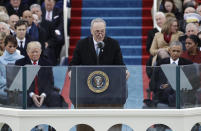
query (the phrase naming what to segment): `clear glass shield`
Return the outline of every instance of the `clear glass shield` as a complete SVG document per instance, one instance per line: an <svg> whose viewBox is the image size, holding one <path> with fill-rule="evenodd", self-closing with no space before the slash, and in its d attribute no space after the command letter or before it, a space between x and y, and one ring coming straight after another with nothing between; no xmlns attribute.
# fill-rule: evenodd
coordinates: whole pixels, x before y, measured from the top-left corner
<svg viewBox="0 0 201 131"><path fill-rule="evenodd" d="M22 101L23 100L22 93L22 68L18 66L10 65L0 65L0 104L3 108L4 107L21 108L22 106Z"/></svg>
<svg viewBox="0 0 201 131"><path fill-rule="evenodd" d="M27 86L26 91L27 95L26 96L26 104L27 108L35 108L42 109L51 108L49 109L56 108L68 108L69 105L66 103L64 99L67 94L67 96L69 95L68 92L63 91L63 87L67 86L65 84L66 73L67 67L60 66L50 67L51 66L47 67L41 66L30 65L25 67L26 69L26 88Z"/></svg>
<svg viewBox="0 0 201 131"><path fill-rule="evenodd" d="M200 86L201 74L201 65L197 64L195 64L191 65L181 66L180 75L180 79L181 83L185 83L179 88L181 88L180 95L181 103L181 107L184 108L188 108L197 107L201 105L201 90Z"/></svg>

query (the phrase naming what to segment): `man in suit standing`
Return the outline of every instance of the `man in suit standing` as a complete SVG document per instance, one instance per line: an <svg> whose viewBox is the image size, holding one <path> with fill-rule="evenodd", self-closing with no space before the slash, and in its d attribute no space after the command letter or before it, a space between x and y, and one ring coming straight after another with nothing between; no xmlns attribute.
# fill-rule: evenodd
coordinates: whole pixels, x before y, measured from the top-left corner
<svg viewBox="0 0 201 131"><path fill-rule="evenodd" d="M27 21L21 20L19 20L15 25L16 38L18 43L18 45L17 49L20 50L21 55L26 56L27 54L26 50L28 42L30 42L30 39L28 35L26 35L27 25Z"/></svg>
<svg viewBox="0 0 201 131"><path fill-rule="evenodd" d="M152 91L154 92L154 98L153 98L156 103L156 104L161 103L167 105L174 108L176 100L175 95L175 91L174 91L169 83L168 78L167 79L164 73L160 67L155 67L153 74L151 78L150 86ZM177 41L170 43L169 54L170 54L170 58L165 58L159 61L158 60L157 66L159 66L163 64L169 64L184 65L193 64L193 62L188 60L181 57L182 51L182 46L181 42Z"/></svg>
<svg viewBox="0 0 201 131"><path fill-rule="evenodd" d="M59 8L55 8L55 6L56 0L46 0L44 1L45 7L46 8L42 8L42 19L41 26L46 30L44 31L48 32L48 39L46 43L47 50L46 51L48 55L49 58L51 58L54 65L58 64L60 58L60 54L62 47L64 44L64 34L63 17L63 12Z"/></svg>
<svg viewBox="0 0 201 131"><path fill-rule="evenodd" d="M58 94L59 93L54 91L54 85L52 68L50 67L40 67L40 68L31 85L28 90L27 95L27 103L28 107L39 107L43 106L52 107L60 107L61 105L61 96ZM50 66L50 63L45 59L41 56L41 50L42 52L41 45L39 42L33 41L34 42L30 42L27 46L27 56L24 58L16 61L15 64L16 65L24 66L27 65L35 65L46 66Z"/></svg>
<svg viewBox="0 0 201 131"><path fill-rule="evenodd" d="M73 57L71 63L70 61L70 66L77 65L124 65L124 64L120 47L117 41L109 37L105 36L106 27L106 23L103 19L99 18L96 18L92 20L91 25L91 32L92 36L90 36L79 41L74 51ZM77 126L77 131L82 131L84 130L89 131L94 130L86 126L81 125ZM115 127L110 129L110 131L121 131L121 125L119 124L120 125L115 125ZM86 107L95 107L93 108L100 107L105 107L105 105L100 105L94 104L96 105L91 104L87 104ZM126 71L126 79L128 79L129 75L129 73L127 69ZM113 105L109 104L108 103L108 107L114 107ZM79 105L78 104L78 108L81 108L86 105L82 105L79 107ZM118 105L118 107L123 108L123 105ZM99 47L99 44L103 45L101 46L103 47ZM69 75L71 74L70 72Z"/></svg>

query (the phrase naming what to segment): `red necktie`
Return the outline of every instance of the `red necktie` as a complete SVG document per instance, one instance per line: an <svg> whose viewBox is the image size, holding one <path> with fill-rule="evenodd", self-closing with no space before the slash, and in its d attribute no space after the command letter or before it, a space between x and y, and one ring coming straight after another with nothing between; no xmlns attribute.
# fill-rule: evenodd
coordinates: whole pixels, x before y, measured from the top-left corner
<svg viewBox="0 0 201 131"><path fill-rule="evenodd" d="M39 95L38 84L38 76L36 74L35 79L35 84L34 93L38 95ZM36 65L37 64L35 60L33 63L33 65Z"/></svg>

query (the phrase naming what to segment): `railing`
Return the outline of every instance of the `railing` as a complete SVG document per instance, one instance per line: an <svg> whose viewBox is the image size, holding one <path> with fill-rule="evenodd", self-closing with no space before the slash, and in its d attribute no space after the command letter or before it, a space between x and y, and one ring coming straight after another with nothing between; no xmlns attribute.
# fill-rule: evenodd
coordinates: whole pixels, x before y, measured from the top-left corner
<svg viewBox="0 0 201 131"><path fill-rule="evenodd" d="M70 27L68 27L71 14L70 0L64 0L63 9L64 23L64 29L65 43L65 57L68 57L68 53L69 43L69 39L70 39L68 34L69 34L68 30L70 30L68 28Z"/></svg>
<svg viewBox="0 0 201 131"><path fill-rule="evenodd" d="M155 124L163 124L168 126L174 131L191 131L192 128L196 123L201 121L201 108L189 109L174 109L170 110L166 109L143 109L145 110L139 109L126 109L128 110L120 109L112 110L108 109L102 110L89 109L63 110L65 109L57 110L28 110L16 109L4 108L0 108L0 122L6 123L10 126L13 131L29 131L37 125L42 124L48 124L55 128L58 131L69 131L74 126L78 124L86 124L92 127L96 131L107 131L111 127L116 124L123 124L127 125L135 131L145 131L151 126Z"/></svg>
<svg viewBox="0 0 201 131"><path fill-rule="evenodd" d="M157 101L157 105L154 100L152 105L144 105L143 100L143 83L149 82L148 80L142 81L143 66L81 66L69 67L65 66L43 67L29 65L29 66L22 67L11 65L5 66L0 64L2 74L6 74L6 76L2 75L0 78L6 78L6 83L0 85L6 85L3 93L0 89L0 102L1 106L0 111L0 123L7 123L13 131L28 131L39 124L47 124L52 126L58 131L70 130L73 127L79 124L86 124L90 126L96 131L106 131L111 127L117 124L123 124L129 126L131 129L122 129L122 131L130 131L132 128L135 131L145 131L154 124L163 124L167 126L173 131L190 131L195 124L201 122L201 108L199 107L201 102L200 87L201 65L196 64L192 65L183 66L169 65L163 65L160 67L148 67L146 72L152 71L151 83L150 84L152 92L154 92L153 101L157 94L156 87L161 88L163 84L167 84L172 90L171 97L174 96L171 104L166 101ZM37 82L44 83L45 87L48 91L53 90L55 96L52 99L49 97L51 103L47 103L39 108L36 107L33 102L30 106L29 100L31 90L34 86L34 83L36 76L42 80ZM56 97L64 91L63 87L67 87L69 81L71 81L71 86L64 93L67 98L68 107L61 103L56 100L62 101L61 97ZM126 68L130 73L130 78L126 81ZM164 80L160 86L157 85L161 78ZM69 100L74 106L69 110L70 105ZM45 92L48 98L50 92ZM168 108L166 109L153 109L155 108ZM69 74L72 78L68 79ZM70 75L69 70L71 70L71 75ZM160 98L164 95L159 95ZM150 108L148 109L141 109L143 108Z"/></svg>

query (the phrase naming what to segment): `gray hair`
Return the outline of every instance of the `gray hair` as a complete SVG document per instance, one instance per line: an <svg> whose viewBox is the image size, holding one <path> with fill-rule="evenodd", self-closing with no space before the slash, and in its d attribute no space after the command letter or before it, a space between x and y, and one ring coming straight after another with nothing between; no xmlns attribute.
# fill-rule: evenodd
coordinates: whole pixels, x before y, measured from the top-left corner
<svg viewBox="0 0 201 131"><path fill-rule="evenodd" d="M181 42L179 41L173 41L172 43L171 41L170 48L174 46L180 46L182 49L183 51L183 46Z"/></svg>
<svg viewBox="0 0 201 131"><path fill-rule="evenodd" d="M106 22L101 18L96 18L92 20L91 23L91 27L92 29L93 24L97 22L101 22L104 23L104 24L106 28Z"/></svg>
<svg viewBox="0 0 201 131"><path fill-rule="evenodd" d="M41 10L41 6L38 4L33 4L30 6L30 10L34 9L32 8L37 8Z"/></svg>
<svg viewBox="0 0 201 131"><path fill-rule="evenodd" d="M41 50L42 50L41 47L41 46L40 42L36 41L32 41L28 43L27 48L27 52L32 49L37 48Z"/></svg>
<svg viewBox="0 0 201 131"><path fill-rule="evenodd" d="M9 30L10 26L8 24L4 22L0 22L0 24L1 24Z"/></svg>
<svg viewBox="0 0 201 131"><path fill-rule="evenodd" d="M0 22L3 22L8 23L9 19L9 15L7 13L1 12L0 13Z"/></svg>
<svg viewBox="0 0 201 131"><path fill-rule="evenodd" d="M160 16L166 17L164 13L160 11L158 12L156 12L155 16L162 15Z"/></svg>
<svg viewBox="0 0 201 131"><path fill-rule="evenodd" d="M186 26L185 32L186 31L187 33L187 29L192 29L193 28L197 30L199 33L199 30L197 26L198 25L196 25L193 23L188 23Z"/></svg>

